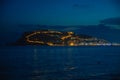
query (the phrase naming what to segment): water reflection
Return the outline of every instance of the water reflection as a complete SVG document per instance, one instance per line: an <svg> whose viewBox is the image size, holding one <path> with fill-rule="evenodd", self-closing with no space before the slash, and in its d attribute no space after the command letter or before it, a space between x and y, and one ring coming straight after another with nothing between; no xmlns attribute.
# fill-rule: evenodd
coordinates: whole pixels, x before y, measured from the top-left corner
<svg viewBox="0 0 120 80"><path fill-rule="evenodd" d="M109 54L102 55L102 54L95 55L93 51L92 52L92 53L90 52L91 55L89 55L88 51L83 51L82 48L80 52L79 49L77 49L72 47L68 47L66 48L52 48L44 49L46 48L41 49L37 48L34 48L33 54L34 62L33 60L34 70L33 68L31 79L34 80L88 80L95 79L93 80L104 79L102 80L110 79L109 75L112 74L109 72L113 71L115 72L115 69L111 67L111 71L110 71L109 67L108 70L107 68L110 64L111 63L107 63L102 60L102 58L107 58L109 57L104 56ZM118 57L114 56L115 57L117 58ZM116 55L118 55L117 53ZM104 66L108 66L106 67Z"/></svg>
<svg viewBox="0 0 120 80"><path fill-rule="evenodd" d="M47 57L44 58L47 58L43 60L49 59L47 60L51 62L52 58L53 60L51 64L48 63L50 62L46 63L40 64L40 60L42 60L38 57L41 55L46 55L42 52L45 52L44 48L41 52L36 48L34 48L33 55L34 53L33 59L34 57L34 64L33 62L34 69L32 73L32 80L37 80L41 79L45 80L45 78L47 79L48 76L45 75L49 75L54 74L52 75L57 74L59 75L57 76L65 75L63 78L67 78L65 79L70 80L73 76L74 78L73 74L70 73L71 71L76 69L77 68L74 64L73 66L72 53L73 55L72 51L72 48L63 49L59 51L59 49L52 49L48 50L48 52ZM65 58L66 61L64 62L63 60L62 63L55 63L54 63L55 61L61 59L61 57L64 57L64 51L65 52L68 52L66 53L65 54L67 54L67 56ZM54 79L57 80L55 79L57 78L58 80L58 77L57 77L55 78L55 75L54 77L52 76L53 77L52 80ZM44 66L44 68L40 69L40 68L43 64ZM62 65L62 68L58 67ZM57 66L56 64L57 64L59 65ZM57 53L55 54L52 53ZM58 54L59 52L59 56ZM51 67L53 68L50 68Z"/></svg>

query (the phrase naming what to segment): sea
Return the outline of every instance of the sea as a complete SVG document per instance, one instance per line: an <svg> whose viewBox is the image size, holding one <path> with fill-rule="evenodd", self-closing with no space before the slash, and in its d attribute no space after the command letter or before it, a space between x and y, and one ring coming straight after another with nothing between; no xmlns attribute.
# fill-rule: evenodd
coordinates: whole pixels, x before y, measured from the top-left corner
<svg viewBox="0 0 120 80"><path fill-rule="evenodd" d="M120 80L120 47L118 46L93 46L95 47L89 46L51 46L53 47L49 46L3 46L5 47L0 47L0 80Z"/></svg>

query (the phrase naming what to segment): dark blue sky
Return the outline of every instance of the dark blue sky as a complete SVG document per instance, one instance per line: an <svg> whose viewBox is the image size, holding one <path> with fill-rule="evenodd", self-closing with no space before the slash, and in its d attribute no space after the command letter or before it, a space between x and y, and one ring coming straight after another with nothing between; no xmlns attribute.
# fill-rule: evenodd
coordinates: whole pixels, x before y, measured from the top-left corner
<svg viewBox="0 0 120 80"><path fill-rule="evenodd" d="M1 5L3 10L2 19L3 23L6 24L36 24L53 25L85 25L98 24L100 20L107 18L114 17L118 17L119 15L118 9L111 0L3 0Z"/></svg>
<svg viewBox="0 0 120 80"><path fill-rule="evenodd" d="M0 5L1 9L0 16L0 35L2 43L5 42L9 42L13 40L14 39L15 40L21 36L23 32L31 30L40 29L44 28L58 30L71 31L75 31L75 32L87 34L113 41L114 42L120 42L120 32L120 10L119 12L120 4L120 0L0 0ZM103 24L107 24L107 28L106 26L100 26L98 25L102 23ZM49 25L46 27L42 26L35 26L38 25ZM25 25L23 26L17 26L19 25ZM55 25L59 25L60 26L55 26ZM31 24L33 25L28 25ZM68 27L63 27L66 26Z"/></svg>

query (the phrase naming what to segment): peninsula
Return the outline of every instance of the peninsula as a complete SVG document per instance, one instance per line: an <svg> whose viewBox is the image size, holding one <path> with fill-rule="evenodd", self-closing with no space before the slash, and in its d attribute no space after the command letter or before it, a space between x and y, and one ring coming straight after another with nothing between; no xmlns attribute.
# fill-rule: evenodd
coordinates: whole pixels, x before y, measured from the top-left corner
<svg viewBox="0 0 120 80"><path fill-rule="evenodd" d="M107 46L114 45L109 42L103 39L99 39L95 37L90 36L82 34L76 34L73 32L64 32L60 31L48 30L38 30L34 31L28 32L23 33L22 37L17 40L14 44L15 45L40 45L55 46L100 46L102 45ZM113 44L116 45L118 44Z"/></svg>

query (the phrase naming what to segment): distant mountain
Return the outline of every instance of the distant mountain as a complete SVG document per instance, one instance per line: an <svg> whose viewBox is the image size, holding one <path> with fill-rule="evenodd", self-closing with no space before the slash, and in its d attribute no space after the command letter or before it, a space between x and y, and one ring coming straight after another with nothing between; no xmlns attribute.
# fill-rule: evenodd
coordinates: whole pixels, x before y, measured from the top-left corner
<svg viewBox="0 0 120 80"><path fill-rule="evenodd" d="M46 30L48 29L58 31L62 31L67 32L71 31L76 33L77 34L83 34L83 35L85 34L91 36L95 36L95 37L107 40L111 42L115 42L120 43L120 26L108 25L104 24L92 25L72 25L68 26L58 25L53 26L49 25L32 25L34 24L23 25L25 24L21 25L23 24L19 25L5 26L4 26L2 30L1 28L0 34L1 40L0 44L5 45L8 43L9 44L10 42L14 42L20 38L22 33L23 35L25 31L27 33L37 30L43 30L47 29Z"/></svg>

